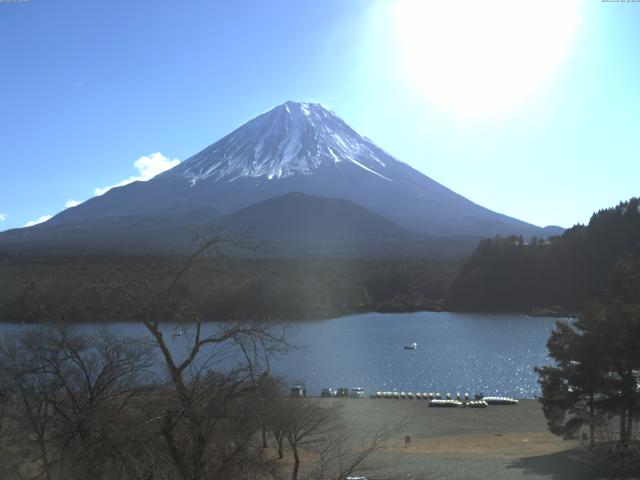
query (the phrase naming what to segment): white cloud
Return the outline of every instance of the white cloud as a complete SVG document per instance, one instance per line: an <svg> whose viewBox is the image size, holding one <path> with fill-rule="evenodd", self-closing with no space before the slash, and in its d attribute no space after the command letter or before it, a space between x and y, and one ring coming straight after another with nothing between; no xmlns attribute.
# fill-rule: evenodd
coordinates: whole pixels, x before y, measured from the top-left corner
<svg viewBox="0 0 640 480"><path fill-rule="evenodd" d="M7 217L6 214L1 214L0 212L0 221L5 221Z"/></svg>
<svg viewBox="0 0 640 480"><path fill-rule="evenodd" d="M97 196L102 195L111 189L129 184L136 181L146 181L167 170L174 167L180 163L180 160L176 159L170 159L158 152L146 156L143 156L134 162L134 167L138 170L139 174L135 176L130 177L110 186L95 189L93 193Z"/></svg>
<svg viewBox="0 0 640 480"><path fill-rule="evenodd" d="M53 215L43 215L37 219L28 221L23 227L29 227L45 222L53 217ZM68 200L65 204L65 208L69 208L74 207L78 205L83 202L72 200ZM0 220L4 220L1 217Z"/></svg>
<svg viewBox="0 0 640 480"><path fill-rule="evenodd" d="M23 227L28 227L36 225L45 222L53 217L51 216L53 215L44 215L35 220L32 220L26 223Z"/></svg>
<svg viewBox="0 0 640 480"><path fill-rule="evenodd" d="M136 181L146 181L167 170L179 164L181 160L168 158L158 152L138 158L134 163L134 167L138 170L138 175L132 176L113 185L95 189L93 193L97 196L102 195L113 188L126 185ZM22 226L28 227L42 223L52 218L52 215L44 215L35 220L31 220ZM65 208L71 208L79 205L83 201L73 200L65 201ZM6 215L0 213L0 221L6 220Z"/></svg>

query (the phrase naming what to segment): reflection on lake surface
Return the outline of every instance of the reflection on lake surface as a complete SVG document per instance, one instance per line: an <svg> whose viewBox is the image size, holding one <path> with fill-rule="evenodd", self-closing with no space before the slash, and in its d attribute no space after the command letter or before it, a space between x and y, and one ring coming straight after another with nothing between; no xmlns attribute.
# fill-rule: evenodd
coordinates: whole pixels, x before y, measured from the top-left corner
<svg viewBox="0 0 640 480"><path fill-rule="evenodd" d="M520 397L532 397L540 393L533 367L548 362L546 342L556 320L509 314L472 314L421 312L410 314L366 314L301 325L294 334L298 342L309 345L308 351L290 354L286 360L277 362L276 368L285 371L294 379L305 379L308 390L315 392L325 386L363 386L367 391L388 390L452 393L461 392L510 395ZM403 346L414 342L418 344L416 350L405 350Z"/></svg>
<svg viewBox="0 0 640 480"><path fill-rule="evenodd" d="M317 395L323 387L363 387L368 393L378 391L449 392L497 394L528 398L538 395L539 391L533 367L548 363L546 342L555 322L553 318L537 318L516 314L496 314L419 312L407 314L360 314L328 320L296 323L290 327L290 341L305 348L274 360L271 365L273 373L287 377L292 383L304 382L308 393ZM144 337L148 335L140 323L112 323L108 328L128 337ZM189 331L185 331L185 335L172 340L172 344L178 353L188 340ZM26 327L20 325L0 324L0 333L19 330ZM98 330L102 325L90 324L77 327L87 331ZM404 350L404 346L414 342L418 343L416 350ZM176 327L166 326L167 335L171 336ZM208 329L215 329L214 323L206 325Z"/></svg>

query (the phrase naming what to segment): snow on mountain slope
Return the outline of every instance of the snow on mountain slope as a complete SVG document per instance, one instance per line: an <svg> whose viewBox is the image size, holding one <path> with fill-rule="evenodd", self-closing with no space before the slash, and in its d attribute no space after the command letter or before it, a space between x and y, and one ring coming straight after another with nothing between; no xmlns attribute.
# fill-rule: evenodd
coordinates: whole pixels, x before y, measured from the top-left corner
<svg viewBox="0 0 640 480"><path fill-rule="evenodd" d="M214 144L194 156L178 168L172 170L169 175L179 175L189 180L191 186L204 179L219 181L233 181L243 177L279 179L297 174L309 175L320 167L342 162L350 162L368 172L389 181L379 170L387 165L390 156L377 147L369 140L361 136L336 115L319 104L287 102L245 124Z"/></svg>

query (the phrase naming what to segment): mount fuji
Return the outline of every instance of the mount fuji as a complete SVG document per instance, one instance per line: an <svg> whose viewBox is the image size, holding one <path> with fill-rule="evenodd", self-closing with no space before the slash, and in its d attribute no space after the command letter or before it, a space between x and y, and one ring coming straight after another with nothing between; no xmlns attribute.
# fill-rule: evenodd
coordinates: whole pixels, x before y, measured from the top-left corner
<svg viewBox="0 0 640 480"><path fill-rule="evenodd" d="M260 224L259 233L277 237L319 239L326 234L335 239L349 237L357 245L359 235L366 236L369 246L393 238L393 245L401 245L403 239L415 245L447 244L447 239L465 239L472 243L483 237L515 234L544 237L562 232L558 227L543 228L491 211L463 197L395 158L358 133L335 114L320 104L287 102L255 118L175 167L145 182L137 182L116 188L60 213L44 224L0 233L0 248L77 249L171 249L185 240L187 227L198 225L214 226L223 229L251 229ZM296 215L282 216L292 204L296 205Z"/></svg>

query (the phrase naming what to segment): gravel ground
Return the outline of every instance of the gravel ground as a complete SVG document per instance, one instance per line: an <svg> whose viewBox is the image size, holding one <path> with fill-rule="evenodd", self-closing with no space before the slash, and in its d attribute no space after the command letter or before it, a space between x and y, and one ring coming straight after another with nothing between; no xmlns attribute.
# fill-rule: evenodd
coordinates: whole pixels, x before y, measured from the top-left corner
<svg viewBox="0 0 640 480"><path fill-rule="evenodd" d="M392 438L384 449L372 456L369 468L361 473L371 479L401 479L405 480L462 479L518 480L522 479L585 480L610 478L608 472L595 469L580 460L581 447L578 441L565 441L548 433L546 423L540 404L534 400L524 400L515 406L490 406L486 409L428 408L427 402L422 400L350 399L321 399L322 403L339 402L343 404L342 416L353 437L363 439L371 436L385 422L395 425L403 425L396 438ZM411 446L404 447L404 435L411 435Z"/></svg>

